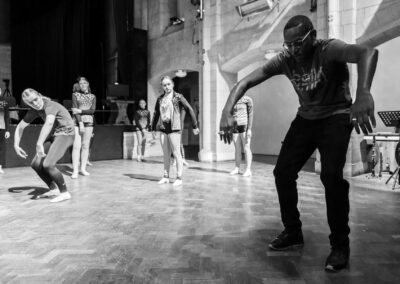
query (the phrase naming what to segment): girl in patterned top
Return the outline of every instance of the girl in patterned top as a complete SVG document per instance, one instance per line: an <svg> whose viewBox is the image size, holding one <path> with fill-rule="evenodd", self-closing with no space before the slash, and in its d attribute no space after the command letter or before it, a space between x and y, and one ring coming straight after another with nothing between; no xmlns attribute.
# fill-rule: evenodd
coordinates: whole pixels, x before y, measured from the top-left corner
<svg viewBox="0 0 400 284"><path fill-rule="evenodd" d="M86 169L89 153L90 141L93 133L94 115L93 117L96 107L96 96L90 92L90 88L88 80L84 77L80 77L78 82L80 89L78 92L74 92L72 96L72 112L74 116L75 124L75 138L72 155L73 171L71 178L75 179L78 178L79 168L79 161L80 163L80 173L85 176L89 175Z"/></svg>
<svg viewBox="0 0 400 284"><path fill-rule="evenodd" d="M141 162L145 152L146 140L147 133L150 127L150 114L149 110L146 109L146 101L142 99L139 102L139 108L135 113L134 117L134 121L136 126L136 132L138 144L137 145L137 158L138 162Z"/></svg>
<svg viewBox="0 0 400 284"><path fill-rule="evenodd" d="M252 154L250 147L251 138L252 132L251 132L253 117L253 103L251 98L247 96L243 96L237 103L234 108L233 116L234 120L233 139L234 144L235 148L235 168L229 174L234 175L239 174L239 169L242 157L242 148L244 149L246 162L246 169L242 176L251 176L251 172Z"/></svg>

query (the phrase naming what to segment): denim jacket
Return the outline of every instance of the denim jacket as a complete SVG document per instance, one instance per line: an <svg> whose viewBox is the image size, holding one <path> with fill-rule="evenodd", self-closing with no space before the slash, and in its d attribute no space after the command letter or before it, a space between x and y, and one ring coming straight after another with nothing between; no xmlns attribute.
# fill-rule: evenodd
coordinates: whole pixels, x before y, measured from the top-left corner
<svg viewBox="0 0 400 284"><path fill-rule="evenodd" d="M181 113L183 107L190 115L193 129L197 129L197 122L194 111L183 95L175 92L174 91L172 100L173 106L173 114L171 118L171 124L172 130L182 130ZM152 130L154 131L159 130L163 130L164 127L161 121L160 114L160 103L165 94L158 97L156 104L152 124Z"/></svg>

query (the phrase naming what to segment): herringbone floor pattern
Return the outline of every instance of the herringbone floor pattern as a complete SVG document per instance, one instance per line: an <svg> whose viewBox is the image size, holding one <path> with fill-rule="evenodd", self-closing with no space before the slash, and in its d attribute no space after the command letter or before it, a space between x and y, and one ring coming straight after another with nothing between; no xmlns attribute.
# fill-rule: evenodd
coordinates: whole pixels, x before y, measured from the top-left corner
<svg viewBox="0 0 400 284"><path fill-rule="evenodd" d="M30 168L17 168L7 169L5 174L0 176L0 283L160 283L164 284L235 283L363 283L400 283L400 190L374 190L365 185L373 187L375 182L360 178L352 178L351 199L351 263L349 269L336 274L326 273L322 267L329 252L328 233L325 210L324 194L318 175L303 171L299 180L299 207L301 211L306 245L303 249L289 252L273 252L268 250L268 243L281 229L279 207L272 174L273 166L255 162L252 177L228 176L232 163L209 164L193 162L184 172L184 185L180 188L173 188L172 184L160 185L155 184L162 174L161 159L153 159L144 163L125 160L95 162L94 167L90 168L91 176L73 180L65 176L73 199L55 205L44 199L36 200L31 198L37 194L43 192L43 185ZM60 166L64 170L68 170L67 166Z"/></svg>

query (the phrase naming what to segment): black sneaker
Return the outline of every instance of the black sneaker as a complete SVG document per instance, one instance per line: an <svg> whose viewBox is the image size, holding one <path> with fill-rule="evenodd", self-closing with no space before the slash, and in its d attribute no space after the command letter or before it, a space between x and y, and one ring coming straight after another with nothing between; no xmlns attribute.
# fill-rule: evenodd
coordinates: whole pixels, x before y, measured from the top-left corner
<svg viewBox="0 0 400 284"><path fill-rule="evenodd" d="M331 271L336 272L347 267L348 263L350 250L349 247L332 247L331 252L327 259L325 264L325 268L327 271Z"/></svg>
<svg viewBox="0 0 400 284"><path fill-rule="evenodd" d="M269 244L269 248L272 250L280 251L301 247L304 245L303 235L301 230L297 232L290 232L290 233L285 230L280 234Z"/></svg>

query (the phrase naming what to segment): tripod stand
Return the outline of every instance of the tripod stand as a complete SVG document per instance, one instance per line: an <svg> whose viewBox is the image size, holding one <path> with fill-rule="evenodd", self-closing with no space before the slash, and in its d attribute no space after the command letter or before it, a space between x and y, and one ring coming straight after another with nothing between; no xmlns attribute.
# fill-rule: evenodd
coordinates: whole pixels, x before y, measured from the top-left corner
<svg viewBox="0 0 400 284"><path fill-rule="evenodd" d="M394 190L397 183L398 184L400 185L400 142L399 142L396 147L395 154L395 158L398 166L397 167L390 177L389 177L385 183L386 185L394 176L394 181L393 183L392 190Z"/></svg>
<svg viewBox="0 0 400 284"><path fill-rule="evenodd" d="M3 96L6 97L12 97L11 90L10 92L9 86L10 80L8 79L3 79L3 81L5 84L5 88Z"/></svg>
<svg viewBox="0 0 400 284"><path fill-rule="evenodd" d="M378 114L384 123L386 127L399 127L400 119L400 111L381 111L383 112L378 112ZM395 153L395 157L397 164L398 165L396 169L388 179L385 183L386 185L394 176L394 180L392 190L394 190L397 183L398 184L400 185L400 142L399 142L396 147Z"/></svg>

